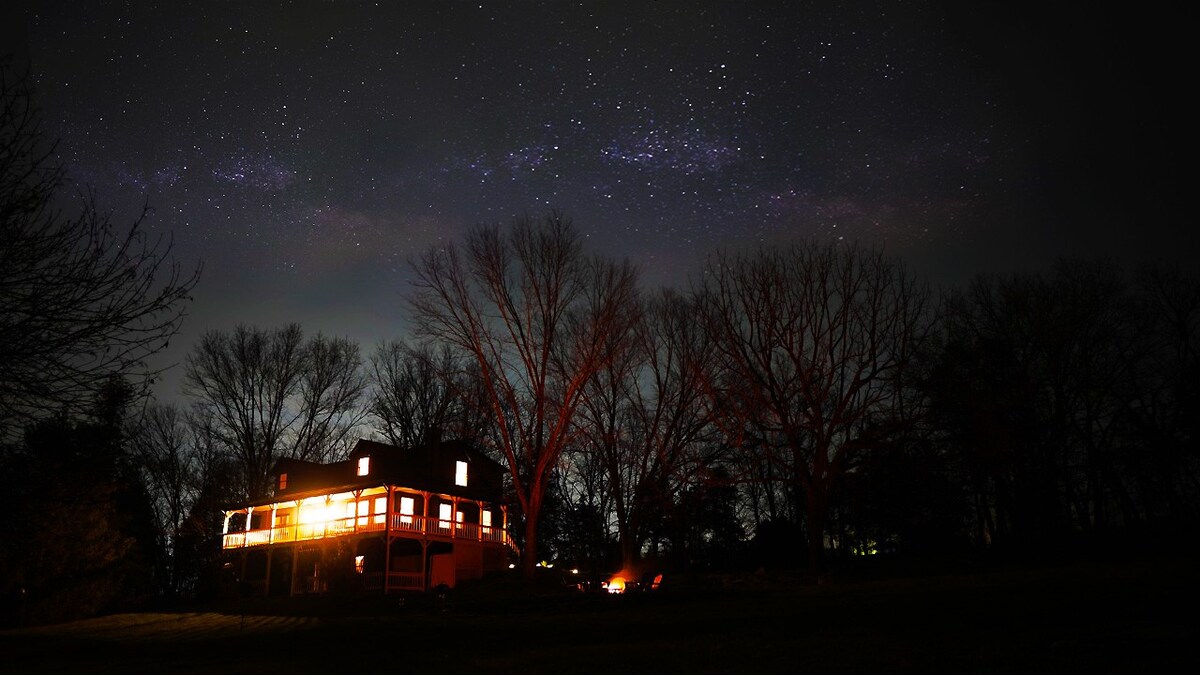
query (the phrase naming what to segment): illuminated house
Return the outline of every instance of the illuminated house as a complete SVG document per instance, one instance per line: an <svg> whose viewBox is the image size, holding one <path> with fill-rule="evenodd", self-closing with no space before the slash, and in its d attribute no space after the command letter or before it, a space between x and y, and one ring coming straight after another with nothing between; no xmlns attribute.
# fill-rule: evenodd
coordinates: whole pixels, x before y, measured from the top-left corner
<svg viewBox="0 0 1200 675"><path fill-rule="evenodd" d="M226 510L222 545L243 580L267 595L307 593L346 588L381 591L425 590L443 583L452 587L459 581L479 578L487 572L507 568L511 542L506 533L507 511L501 502L504 468L465 441L434 441L412 450L360 439L346 461L323 464L283 458L273 468L274 496Z"/></svg>

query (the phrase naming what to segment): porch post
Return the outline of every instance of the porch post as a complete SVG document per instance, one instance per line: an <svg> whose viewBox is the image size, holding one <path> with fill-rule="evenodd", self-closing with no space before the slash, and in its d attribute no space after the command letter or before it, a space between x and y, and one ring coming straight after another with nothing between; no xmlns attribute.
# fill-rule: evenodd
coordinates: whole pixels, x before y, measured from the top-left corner
<svg viewBox="0 0 1200 675"><path fill-rule="evenodd" d="M428 590L429 586L429 580L428 557L429 559L428 548L429 542L425 537L421 541L421 546L422 552L421 556L422 586L422 590Z"/></svg>
<svg viewBox="0 0 1200 675"><path fill-rule="evenodd" d="M351 530L357 533L359 521L361 518L362 506L360 502L362 491L362 489L352 492L354 503L354 511L353 530ZM369 506L367 510L369 511Z"/></svg>
<svg viewBox="0 0 1200 675"><path fill-rule="evenodd" d="M391 527L394 508L394 491L391 485L385 486L387 493L386 520L385 525L384 539L385 547L385 560L383 586L383 592L386 597L390 589L390 549L392 541L391 534Z"/></svg>
<svg viewBox="0 0 1200 675"><path fill-rule="evenodd" d="M428 533L430 525L429 516L429 512L430 492L422 491L423 506L421 548L422 591L427 590L429 586L428 551L428 543L429 545Z"/></svg>
<svg viewBox="0 0 1200 675"><path fill-rule="evenodd" d="M269 592L271 580L271 574L273 562L273 546L268 545L267 550L266 576L264 583L264 590L263 597L269 597Z"/></svg>
<svg viewBox="0 0 1200 675"><path fill-rule="evenodd" d="M244 583L246 580L246 570L249 544L250 540L249 534L251 529L252 517L254 507L252 506L247 508L243 538L244 536L242 563L242 573L241 578Z"/></svg>
<svg viewBox="0 0 1200 675"><path fill-rule="evenodd" d="M289 597L295 596L295 590L298 562L298 543L293 543L291 547L292 551L292 558L291 575L289 593Z"/></svg>

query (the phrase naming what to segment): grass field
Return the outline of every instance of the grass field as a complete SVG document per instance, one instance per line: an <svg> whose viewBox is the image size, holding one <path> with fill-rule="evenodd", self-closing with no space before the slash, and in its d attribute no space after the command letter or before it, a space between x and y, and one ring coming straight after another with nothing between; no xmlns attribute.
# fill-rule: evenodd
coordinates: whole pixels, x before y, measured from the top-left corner
<svg viewBox="0 0 1200 675"><path fill-rule="evenodd" d="M1200 673L1200 634L1194 564L1187 560L1011 569L948 576L836 581L820 586L760 577L676 580L657 592L610 596L541 589L534 592L506 585L456 589L444 611L427 597L338 599L252 601L167 613L120 614L59 625L0 631L0 672L127 673L342 673L387 666L380 672L570 674L701 673Z"/></svg>

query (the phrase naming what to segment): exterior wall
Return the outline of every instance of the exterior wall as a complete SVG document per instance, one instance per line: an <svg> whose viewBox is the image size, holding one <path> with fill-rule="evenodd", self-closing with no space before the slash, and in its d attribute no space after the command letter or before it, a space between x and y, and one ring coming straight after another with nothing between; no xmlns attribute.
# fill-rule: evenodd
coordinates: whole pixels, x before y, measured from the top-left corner
<svg viewBox="0 0 1200 675"><path fill-rule="evenodd" d="M252 504L226 511L222 547L232 556L240 555L240 578L261 585L267 593L285 587L289 593L320 592L346 587L373 589L429 587L434 559L439 560L438 580L477 579L487 571L506 567L511 543L505 531L506 514L500 503L504 468L462 441L436 442L411 451L370 441L360 441L346 461L323 464L283 459L275 466L276 496L272 503ZM467 464L467 486L456 484L458 461Z"/></svg>
<svg viewBox="0 0 1200 675"><path fill-rule="evenodd" d="M442 582L452 586L460 580L480 579L486 572L507 568L508 543L502 507L440 495L429 495L404 489L381 486L253 507L226 514L229 523L249 521L250 529L226 533L223 546L227 551L242 552L239 577L258 594L290 594L348 590L422 590ZM490 527L481 524L481 512L486 509L492 514ZM411 499L411 515L401 512L405 498ZM433 575L433 558L440 560L437 575Z"/></svg>

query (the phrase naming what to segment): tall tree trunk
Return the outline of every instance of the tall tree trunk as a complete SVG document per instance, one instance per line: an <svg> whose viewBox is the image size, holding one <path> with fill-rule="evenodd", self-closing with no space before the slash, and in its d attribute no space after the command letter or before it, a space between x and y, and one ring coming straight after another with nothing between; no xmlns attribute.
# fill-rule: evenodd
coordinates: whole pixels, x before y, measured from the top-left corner
<svg viewBox="0 0 1200 675"><path fill-rule="evenodd" d="M825 490L814 482L805 489L806 507L806 523L808 550L808 563L811 574L821 575L824 571L824 526L826 515L826 499L824 494Z"/></svg>
<svg viewBox="0 0 1200 675"><path fill-rule="evenodd" d="M521 553L522 578L527 582L532 582L537 564L537 532L540 508L536 508L525 514L525 545Z"/></svg>

